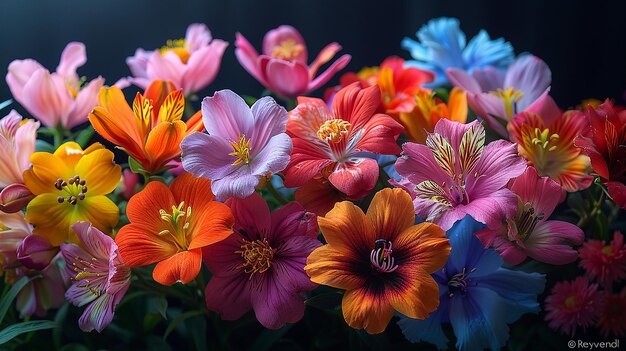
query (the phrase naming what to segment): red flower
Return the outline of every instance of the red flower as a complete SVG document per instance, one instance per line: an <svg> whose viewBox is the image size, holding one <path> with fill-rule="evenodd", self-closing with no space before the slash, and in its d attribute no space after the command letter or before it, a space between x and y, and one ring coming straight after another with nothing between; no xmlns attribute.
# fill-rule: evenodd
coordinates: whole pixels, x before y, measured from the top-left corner
<svg viewBox="0 0 626 351"><path fill-rule="evenodd" d="M598 291L598 284L590 284L584 277L579 277L575 280L570 282L566 281L560 282L555 285L552 290L551 295L546 298L544 307L547 313L545 318L551 328L557 330L571 337L575 334L577 328L581 326L584 330L596 322L600 307L600 300L603 294Z"/></svg>
<svg viewBox="0 0 626 351"><path fill-rule="evenodd" d="M622 233L616 231L612 241L608 243L596 240L588 240L579 251L580 262L579 265L584 269L589 277L594 278L606 289L610 290L612 283L617 282L626 278L626 247Z"/></svg>
<svg viewBox="0 0 626 351"><path fill-rule="evenodd" d="M595 109L589 104L584 112L589 124L588 132L577 137L575 141L576 146L582 148L584 154L590 157L593 170L602 178L612 199L621 207L626 209L626 146L626 111L620 111L608 100Z"/></svg>
<svg viewBox="0 0 626 351"><path fill-rule="evenodd" d="M620 294L610 294L606 295L599 315L598 324L604 337L608 337L610 333L617 337L622 337L625 335L626 327L626 288L623 288Z"/></svg>

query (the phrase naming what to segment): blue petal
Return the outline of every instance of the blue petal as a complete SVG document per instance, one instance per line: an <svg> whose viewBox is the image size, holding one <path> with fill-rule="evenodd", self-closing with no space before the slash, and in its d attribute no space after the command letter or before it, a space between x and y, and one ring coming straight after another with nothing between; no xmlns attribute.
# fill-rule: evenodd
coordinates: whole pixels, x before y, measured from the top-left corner
<svg viewBox="0 0 626 351"><path fill-rule="evenodd" d="M456 347L460 350L481 350L488 348L494 350L498 350L507 342L509 335L509 329L505 321L506 310L502 308L503 302L499 295L492 291L487 289L473 287L467 295L453 298L450 304L450 320L457 339Z"/></svg>
<svg viewBox="0 0 626 351"><path fill-rule="evenodd" d="M423 341L436 345L438 349L442 350L447 348L448 339L445 335L441 326L443 316L449 313L447 303L445 306L441 305L439 307L436 311L429 315L429 317L423 320L414 319L401 315L400 319L397 323L401 329L405 337L411 342L415 343Z"/></svg>
<svg viewBox="0 0 626 351"><path fill-rule="evenodd" d="M473 268L475 263L478 262L485 251L479 241L475 238L474 233L479 230L484 228L484 224L474 220L471 216L467 215L462 220L455 223L451 229L447 231L446 236L450 239L451 252L448 264L452 266L445 268L451 271L457 272L466 267L469 269Z"/></svg>

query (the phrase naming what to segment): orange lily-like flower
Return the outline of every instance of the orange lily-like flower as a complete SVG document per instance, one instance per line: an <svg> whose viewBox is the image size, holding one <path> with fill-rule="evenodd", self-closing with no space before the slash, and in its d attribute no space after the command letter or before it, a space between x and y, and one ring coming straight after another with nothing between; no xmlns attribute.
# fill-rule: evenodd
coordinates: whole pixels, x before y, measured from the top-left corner
<svg viewBox="0 0 626 351"><path fill-rule="evenodd" d="M558 109L554 109L555 113L545 113L541 115L531 112L524 112L516 116L508 125L508 130L512 141L517 142L519 154L527 160L530 165L534 166L540 176L546 176L559 183L562 189L568 192L573 192L585 189L591 185L594 177L590 175L591 169L591 163L589 157L583 154L582 150L574 145L574 141L577 136L585 134L587 127L587 120L582 112L573 110L562 113L557 113Z"/></svg>
<svg viewBox="0 0 626 351"><path fill-rule="evenodd" d="M101 136L120 147L130 156L139 163L145 172L152 174L161 171L168 162L180 156L180 144L183 138L194 131L199 131L203 129L201 112L197 113L186 122L182 121L185 102L182 90L173 90L172 84L161 81L153 81L142 95L137 93L132 108L128 105L121 90L116 87L102 88L98 96L99 105L89 114L89 119L94 128Z"/></svg>
<svg viewBox="0 0 626 351"><path fill-rule="evenodd" d="M410 195L400 188L382 190L375 195L366 214L349 201L340 202L324 217L319 217L318 222L323 235L328 244L316 249L309 255L305 269L313 282L346 290L342 303L343 314L346 321L353 329L364 329L371 334L383 332L394 314L394 310L412 318L424 319L439 306L439 288L431 274L438 270L446 263L451 249L442 229L433 223L414 224L415 216Z"/></svg>
<svg viewBox="0 0 626 351"><path fill-rule="evenodd" d="M435 97L433 93L427 90L419 90L415 95L416 106L409 112L400 112L399 117L399 121L405 128L404 133L413 141L420 144L425 144L428 133L432 133L438 121L445 118L455 122L466 123L468 111L466 93L455 86L450 93L447 104L440 99Z"/></svg>
<svg viewBox="0 0 626 351"><path fill-rule="evenodd" d="M143 190L132 197L127 206L127 215L130 223L119 230L116 240L122 259L128 267L144 266L157 263L153 273L154 280L164 285L171 285L177 282L187 283L194 279L200 271L202 262L202 248L227 238L232 232L234 218L229 207L214 200L210 181L203 178L196 178L187 172L176 178L169 187L158 181L151 181Z"/></svg>
<svg viewBox="0 0 626 351"><path fill-rule="evenodd" d="M30 158L32 168L24 172L24 181L27 188L36 196L28 205L26 211L26 220L34 225L33 233L46 237L52 245L57 246L66 241L78 243L78 238L70 226L79 221L88 221L103 232L110 232L118 222L119 210L115 203L105 196L115 189L121 176L121 168L113 162L114 154L99 143L95 143L84 150L76 142L67 142L60 146L54 153L40 152L33 153Z"/></svg>

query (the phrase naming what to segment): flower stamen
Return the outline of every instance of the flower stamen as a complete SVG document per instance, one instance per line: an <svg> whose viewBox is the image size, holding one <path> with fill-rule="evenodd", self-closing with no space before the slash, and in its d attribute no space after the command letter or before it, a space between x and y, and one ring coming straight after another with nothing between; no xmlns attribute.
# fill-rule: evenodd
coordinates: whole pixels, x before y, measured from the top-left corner
<svg viewBox="0 0 626 351"><path fill-rule="evenodd" d="M273 48L271 55L273 58L291 61L301 54L305 48L302 44L298 43L293 39L285 39L287 40L281 41L279 45Z"/></svg>
<svg viewBox="0 0 626 351"><path fill-rule="evenodd" d="M337 143L341 142L348 133L351 126L350 122L346 121L342 119L332 119L324 122L319 128L317 132L317 135L320 140L330 143Z"/></svg>
<svg viewBox="0 0 626 351"><path fill-rule="evenodd" d="M522 99L524 93L520 90L516 90L512 87L507 87L505 90L499 88L499 90L490 92L490 94L494 95L501 99L504 103L505 113L506 113L506 117L511 118L517 113L516 108L516 103Z"/></svg>
<svg viewBox="0 0 626 351"><path fill-rule="evenodd" d="M233 167L242 163L249 164L250 162L250 140L246 139L245 135L240 135L238 142L231 141L230 144L233 148L233 152L229 153L229 156L234 156L238 158L232 163Z"/></svg>
<svg viewBox="0 0 626 351"><path fill-rule="evenodd" d="M370 256L370 261L372 265L376 268L376 270L382 273L390 273L396 270L400 266L395 263L395 259L391 255L393 251L391 242L384 239L379 239L375 241L375 248L371 251Z"/></svg>
<svg viewBox="0 0 626 351"><path fill-rule="evenodd" d="M272 258L274 253L266 238L262 240L249 241L244 239L244 243L240 246L241 250L233 252L240 255L245 261L236 267L236 268L245 270L243 272L250 274L250 279L256 273L263 273L270 268Z"/></svg>

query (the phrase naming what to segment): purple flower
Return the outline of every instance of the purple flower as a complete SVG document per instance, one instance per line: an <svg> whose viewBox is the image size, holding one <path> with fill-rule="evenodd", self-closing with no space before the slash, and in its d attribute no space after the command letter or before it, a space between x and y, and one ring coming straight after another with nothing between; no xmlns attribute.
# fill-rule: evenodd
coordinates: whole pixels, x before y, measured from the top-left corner
<svg viewBox="0 0 626 351"><path fill-rule="evenodd" d="M260 98L250 109L241 97L230 90L222 90L203 100L202 105L203 122L208 134L196 132L185 138L181 144L183 168L197 177L203 177L212 180L212 190L218 199L224 200L230 197L246 198L253 193L261 178L281 171L289 164L292 141L285 132L288 115L285 109L269 97Z"/></svg>
<svg viewBox="0 0 626 351"><path fill-rule="evenodd" d="M471 74L456 68L450 68L446 70L447 77L454 85L466 91L469 105L476 114L488 123L490 128L503 136L507 137L506 125L515 115L523 111L540 109L543 104L547 103L546 99L551 83L551 71L544 61L537 57L530 55L525 55L518 58L509 67L505 74L499 69L490 66L473 70Z"/></svg>
<svg viewBox="0 0 626 351"><path fill-rule="evenodd" d="M234 233L226 239L215 244L207 246L203 251L203 262L214 275L205 290L206 302L209 309L220 313L223 320L236 320L249 310L254 309L256 317L263 326L272 329L277 329L288 323L295 323L303 317L305 305L303 292L313 290L317 285L311 281L304 271L307 257L313 250L322 245L317 239L318 227L315 215L304 210L298 203L292 202L270 214L269 207L258 193L244 199L231 198L227 202L235 217Z"/></svg>
<svg viewBox="0 0 626 351"><path fill-rule="evenodd" d="M504 140L498 140L485 146L485 130L477 121L467 124L463 124L443 119L436 124L434 131L427 136L426 145L407 143L403 144L403 154L396 162L396 170L402 178L399 182L392 180L390 182L407 190L412 196L416 214L430 222L434 222L445 230L450 229L454 223L469 214L475 219L484 224L495 223L503 214L515 211L517 204L517 196L504 187L510 179L521 174L526 168L526 162L517 155L516 145Z"/></svg>
<svg viewBox="0 0 626 351"><path fill-rule="evenodd" d="M82 331L91 331L95 329L100 332L112 321L116 305L120 302L130 285L130 270L123 263L118 253L118 248L114 240L94 227L88 222L77 222L72 226L83 247L73 244L62 244L61 251L66 263L66 271L72 278L73 284L65 294L66 299L78 307L90 304L85 310L79 320L79 325Z"/></svg>

